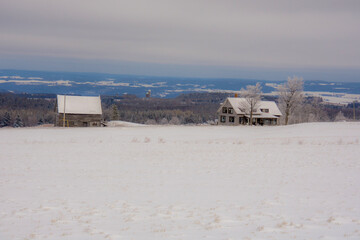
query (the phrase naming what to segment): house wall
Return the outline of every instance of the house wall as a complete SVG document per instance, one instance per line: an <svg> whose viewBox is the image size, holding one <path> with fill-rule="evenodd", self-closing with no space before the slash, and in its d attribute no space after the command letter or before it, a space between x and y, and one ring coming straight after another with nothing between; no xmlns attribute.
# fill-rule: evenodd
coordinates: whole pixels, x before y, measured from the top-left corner
<svg viewBox="0 0 360 240"><path fill-rule="evenodd" d="M231 125L231 126L243 124L244 123L240 123L240 118L244 118L243 117L242 115L232 114L219 114L218 117L218 121L219 125ZM230 117L234 117L234 122L230 122ZM225 122L222 122L221 119L224 115L225 119Z"/></svg>
<svg viewBox="0 0 360 240"><path fill-rule="evenodd" d="M102 115L88 114L65 114L65 122L66 126L73 127L101 127ZM56 121L55 126L63 127L63 115L62 113L58 113L57 115L56 113Z"/></svg>
<svg viewBox="0 0 360 240"><path fill-rule="evenodd" d="M249 121L248 123L249 119L245 117L244 116L244 115L229 114L219 113L218 116L218 124L221 125L227 125L231 126L240 125L248 125ZM264 119L253 118L253 124L256 125L278 125L278 119L270 119L262 118ZM230 122L229 120L230 118L228 117L234 117L234 122ZM225 119L225 122L222 122L221 119L224 115ZM240 122L240 119L242 119L242 122Z"/></svg>
<svg viewBox="0 0 360 240"><path fill-rule="evenodd" d="M242 117L244 116L236 114L234 108L232 113L229 113L228 109L233 107L232 106L229 102L230 101L226 101L222 106L218 115L218 121L219 125L239 125L240 123L239 118ZM223 107L227 108L227 113L223 113L222 111ZM230 122L230 117L232 117L234 118L234 122ZM225 117L225 122L222 121L222 117Z"/></svg>
<svg viewBox="0 0 360 240"><path fill-rule="evenodd" d="M218 113L218 124L221 125L227 125L231 126L240 125L247 125L249 120L248 118L244 117L244 115L240 114L236 114L234 110L232 113L229 113L229 108L232 108L232 105L228 102L230 101L226 101L221 107L219 112ZM278 123L277 119L267 119L265 118L261 119L257 119L253 118L253 124L256 125L277 125ZM227 111L226 113L222 112L224 107L228 110ZM231 118L233 118L233 122L230 121Z"/></svg>

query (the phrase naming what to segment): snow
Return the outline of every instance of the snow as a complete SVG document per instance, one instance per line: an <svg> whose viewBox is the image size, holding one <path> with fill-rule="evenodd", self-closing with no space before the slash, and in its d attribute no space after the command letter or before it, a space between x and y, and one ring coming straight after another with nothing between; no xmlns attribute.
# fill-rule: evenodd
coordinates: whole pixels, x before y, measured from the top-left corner
<svg viewBox="0 0 360 240"><path fill-rule="evenodd" d="M36 128L0 129L0 239L191 239L360 239L360 146L360 123L342 123L317 123L286 126L251 127L245 126L232 127L224 126L163 126L100 128Z"/></svg>
<svg viewBox="0 0 360 240"><path fill-rule="evenodd" d="M58 112L60 113L64 113L64 110L66 113L73 114L102 114L101 101L100 96L95 97L85 96L71 96L57 95L57 102ZM64 109L64 103L65 104L65 111ZM65 100L64 102L64 98L65 96Z"/></svg>
<svg viewBox="0 0 360 240"><path fill-rule="evenodd" d="M147 125L135 123L123 121L117 120L115 121L110 121L106 123L107 127L138 127L145 126Z"/></svg>
<svg viewBox="0 0 360 240"><path fill-rule="evenodd" d="M359 102L360 100L360 94L339 93L327 92L311 92L307 91L309 92L304 92L305 96L316 97L320 97L322 98L324 102L335 104L348 105L346 104L352 103L355 101Z"/></svg>

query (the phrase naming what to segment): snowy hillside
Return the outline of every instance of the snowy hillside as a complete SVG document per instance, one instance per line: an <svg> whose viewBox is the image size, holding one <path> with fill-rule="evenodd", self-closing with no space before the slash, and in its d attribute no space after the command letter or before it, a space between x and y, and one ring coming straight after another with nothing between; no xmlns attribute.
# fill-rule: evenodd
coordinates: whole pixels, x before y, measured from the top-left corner
<svg viewBox="0 0 360 240"><path fill-rule="evenodd" d="M316 123L274 127L241 127L200 126L188 127L180 126L168 127L156 126L105 128L80 128L74 129L48 128L0 129L0 239L162 239L360 239L360 123Z"/></svg>

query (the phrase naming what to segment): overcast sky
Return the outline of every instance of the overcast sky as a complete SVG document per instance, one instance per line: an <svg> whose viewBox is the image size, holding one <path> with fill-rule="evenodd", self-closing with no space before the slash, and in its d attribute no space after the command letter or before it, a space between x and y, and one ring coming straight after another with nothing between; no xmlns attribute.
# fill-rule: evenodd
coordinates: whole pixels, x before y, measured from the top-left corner
<svg viewBox="0 0 360 240"><path fill-rule="evenodd" d="M43 70L73 70L144 74L148 73L162 75L168 72L169 65L178 70L168 73L171 75L207 75L206 70L220 69L213 75L228 77L230 71L236 77L241 77L241 70L264 69L268 71L279 69L306 69L303 71L319 71L315 69L343 69L360 70L360 0L341 0L337 1L325 0L298 1L284 0L275 1L203 0L134 0L130 1L112 0L63 0L59 1L39 0L0 0L0 68L24 68ZM127 65L132 70L126 71ZM77 63L72 65L65 62Z"/></svg>

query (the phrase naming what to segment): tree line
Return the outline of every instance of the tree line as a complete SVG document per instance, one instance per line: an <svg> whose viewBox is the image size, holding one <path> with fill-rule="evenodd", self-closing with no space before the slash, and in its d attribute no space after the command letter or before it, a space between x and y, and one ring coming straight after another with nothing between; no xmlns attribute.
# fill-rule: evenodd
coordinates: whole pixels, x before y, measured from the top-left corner
<svg viewBox="0 0 360 240"><path fill-rule="evenodd" d="M105 121L118 120L147 124L191 124L214 123L217 118L217 111L221 103L225 101L227 97L233 97L235 93L189 93L180 95L178 97L169 99L153 98L140 98L134 95L101 96L102 101L103 117ZM284 116L280 120L282 124L290 124L319 121L341 121L353 118L353 103L346 106L337 106L324 104L321 98L314 98L304 97L302 90L303 84L303 79L296 77L288 79L286 83L278 86L279 97L271 96L263 96L261 93L261 86L258 84L247 87L239 91L241 97L255 100L252 107L256 108L257 102L261 100L272 100L277 102ZM23 127L47 124L54 124L55 118L55 109L56 95L52 94L26 94L0 93L0 127ZM358 120L360 113L360 106L357 102L355 105L355 113Z"/></svg>
<svg viewBox="0 0 360 240"><path fill-rule="evenodd" d="M284 125L307 122L334 121L343 121L352 119L355 115L359 116L359 103L357 103L357 108L351 109L351 104L345 107L337 106L338 107L328 104L323 104L322 98L316 97L305 97L303 93L304 80L300 77L295 76L293 77L288 77L288 81L277 86L277 93L278 97L275 99L283 115L280 119L280 123ZM240 96L246 99L242 106L250 116L249 126L252 122L253 114L259 106L262 94L261 90L261 86L258 82L256 85L249 85L244 89L240 89ZM355 108L355 102L353 106Z"/></svg>
<svg viewBox="0 0 360 240"><path fill-rule="evenodd" d="M0 93L0 127L14 127L33 126L45 124L53 124L55 119L54 108L55 110L55 103L56 95L52 94L24 94L4 93Z"/></svg>

